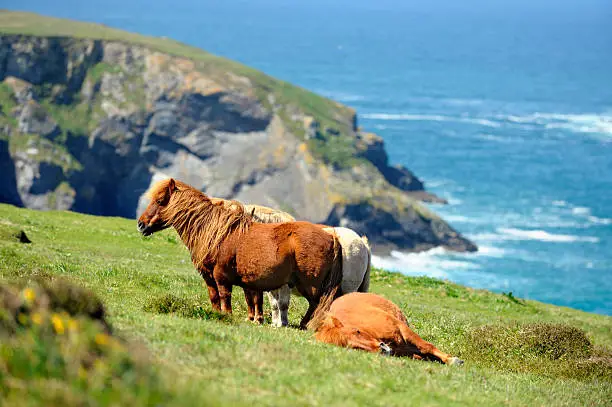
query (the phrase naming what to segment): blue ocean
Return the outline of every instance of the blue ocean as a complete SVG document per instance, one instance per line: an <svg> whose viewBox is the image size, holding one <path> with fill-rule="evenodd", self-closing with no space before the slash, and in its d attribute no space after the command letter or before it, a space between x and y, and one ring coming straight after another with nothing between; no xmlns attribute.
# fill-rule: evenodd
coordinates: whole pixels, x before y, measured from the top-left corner
<svg viewBox="0 0 612 407"><path fill-rule="evenodd" d="M404 164L425 181L427 189L449 200L449 205L431 207L480 246L476 254L453 254L438 249L418 254L393 253L389 258L375 257L375 264L411 275L428 275L469 285L612 316L612 23L612 4L607 0L456 1L346 0L327 1L239 0L211 1L107 0L11 0L4 7L94 22L151 35L167 36L249 65L356 108L361 128L383 136L392 162Z"/></svg>

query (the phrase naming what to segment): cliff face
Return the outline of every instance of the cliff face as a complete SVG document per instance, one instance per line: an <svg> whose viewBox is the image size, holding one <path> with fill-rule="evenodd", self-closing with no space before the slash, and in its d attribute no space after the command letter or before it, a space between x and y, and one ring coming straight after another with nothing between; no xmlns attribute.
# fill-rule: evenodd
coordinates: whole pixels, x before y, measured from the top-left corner
<svg viewBox="0 0 612 407"><path fill-rule="evenodd" d="M93 35L105 39L81 38L78 23L36 17L30 14L1 12L0 21L0 81L0 200L37 209L67 209L94 214L135 217L144 206L142 195L153 181L172 175L214 196L262 204L287 210L300 219L344 225L368 235L375 247L417 250L442 245L455 250L476 250L474 246L416 200L437 200L423 190L423 184L404 167L389 167L381 138L357 130L355 111L237 64L176 43L94 26L105 33ZM64 36L17 34L1 27L9 14L13 20L26 17L46 20L49 26L58 21L75 29Z"/></svg>

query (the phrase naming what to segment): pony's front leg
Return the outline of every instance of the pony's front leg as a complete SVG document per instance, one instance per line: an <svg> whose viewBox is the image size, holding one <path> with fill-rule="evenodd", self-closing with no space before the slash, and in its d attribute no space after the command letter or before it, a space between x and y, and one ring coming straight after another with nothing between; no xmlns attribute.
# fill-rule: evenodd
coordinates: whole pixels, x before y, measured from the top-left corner
<svg viewBox="0 0 612 407"><path fill-rule="evenodd" d="M230 314L232 313L231 299L232 293L232 283L222 283L218 282L219 294L220 297L221 311L222 312Z"/></svg>
<svg viewBox="0 0 612 407"><path fill-rule="evenodd" d="M207 285L209 296L213 310L217 311L221 310L220 304L220 300L218 288L215 280L211 272L207 269L199 271L204 280Z"/></svg>

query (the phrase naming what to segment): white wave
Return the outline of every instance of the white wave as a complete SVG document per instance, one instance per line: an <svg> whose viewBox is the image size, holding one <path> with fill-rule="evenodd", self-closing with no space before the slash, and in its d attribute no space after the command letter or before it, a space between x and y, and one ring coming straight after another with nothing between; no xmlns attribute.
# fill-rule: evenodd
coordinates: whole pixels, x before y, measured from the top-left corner
<svg viewBox="0 0 612 407"><path fill-rule="evenodd" d="M391 270L395 270L407 275L425 275L438 278L449 278L449 272L460 270L470 270L479 269L478 265L469 261L458 258L462 255L451 254L442 248L438 247L425 252L415 253L404 253L397 251L392 251L390 256L372 256L372 261L375 266Z"/></svg>
<svg viewBox="0 0 612 407"><path fill-rule="evenodd" d="M608 218L600 218L596 216L588 216L588 221L594 224L603 225L608 225L612 224L612 219Z"/></svg>
<svg viewBox="0 0 612 407"><path fill-rule="evenodd" d="M452 197L448 197L447 199L448 205L459 205L464 202L460 199Z"/></svg>
<svg viewBox="0 0 612 407"><path fill-rule="evenodd" d="M482 99L472 99L450 98L423 97L415 96L406 98L406 100L412 103L419 104L426 103L424 104L433 105L431 104L437 105L438 104L450 106L477 106L482 105L489 102Z"/></svg>
<svg viewBox="0 0 612 407"><path fill-rule="evenodd" d="M492 141L502 143L512 143L516 141L508 137L504 137L492 134L478 134L476 137L479 139L487 141Z"/></svg>
<svg viewBox="0 0 612 407"><path fill-rule="evenodd" d="M504 120L511 123L522 124L528 124L542 126L546 129L563 129L581 133L591 133L612 135L612 116L603 114L573 114L543 113L538 112L522 116L510 115L496 115L495 119Z"/></svg>
<svg viewBox="0 0 612 407"><path fill-rule="evenodd" d="M586 207L576 207L572 208L572 213L576 215L586 215L590 214L590 208Z"/></svg>
<svg viewBox="0 0 612 407"><path fill-rule="evenodd" d="M500 248L489 246L479 245L476 254L480 256L499 258L504 257L508 254L508 251Z"/></svg>
<svg viewBox="0 0 612 407"><path fill-rule="evenodd" d="M597 237L580 236L561 234L554 234L541 230L525 230L513 228L498 228L497 231L505 236L505 240L534 240L550 242L576 242L578 241L595 243L599 241Z"/></svg>
<svg viewBox="0 0 612 407"><path fill-rule="evenodd" d="M446 221L458 223L474 223L468 217L460 215L456 215L448 214L450 215L445 215L444 218Z"/></svg>
<svg viewBox="0 0 612 407"><path fill-rule="evenodd" d="M581 227L583 228L588 227L591 225L608 225L612 224L612 219L608 218L604 218L593 215L591 209L587 207L579 206L574 206L571 204L564 201L553 201L553 205L559 207L570 209L570 214L573 215L574 219L581 220L586 220L588 223L571 224L571 222L565 222L569 224L560 226L568 226Z"/></svg>
<svg viewBox="0 0 612 407"><path fill-rule="evenodd" d="M435 188L447 185L453 184L453 182L454 181L441 179L442 180L425 180L427 187L431 188Z"/></svg>
<svg viewBox="0 0 612 407"><path fill-rule="evenodd" d="M425 121L448 122L455 122L477 124L490 127L500 127L499 123L486 119L482 118L462 117L458 117L439 115L408 114L398 114L376 113L371 113L367 114L363 114L362 117L368 119L395 121Z"/></svg>

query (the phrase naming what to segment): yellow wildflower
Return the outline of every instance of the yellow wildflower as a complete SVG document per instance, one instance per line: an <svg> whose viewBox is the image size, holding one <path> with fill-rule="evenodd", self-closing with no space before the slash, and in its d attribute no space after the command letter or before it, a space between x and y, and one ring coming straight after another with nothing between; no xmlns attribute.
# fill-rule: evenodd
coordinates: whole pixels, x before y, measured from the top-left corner
<svg viewBox="0 0 612 407"><path fill-rule="evenodd" d="M34 314L33 312L31 316L32 322L36 325L41 325L42 323L42 317L40 313L36 312Z"/></svg>
<svg viewBox="0 0 612 407"><path fill-rule="evenodd" d="M36 297L34 290L30 288L25 288L23 291L23 295L26 301L30 304L35 300L35 295Z"/></svg>
<svg viewBox="0 0 612 407"><path fill-rule="evenodd" d="M51 319L56 333L60 335L61 335L65 332L64 324L61 318L58 314L53 314L52 318Z"/></svg>
<svg viewBox="0 0 612 407"><path fill-rule="evenodd" d="M98 345L103 346L108 345L110 338L107 334L99 333L95 335L95 341Z"/></svg>

